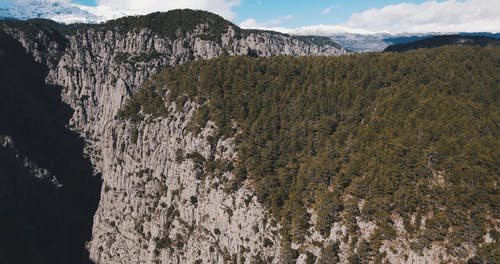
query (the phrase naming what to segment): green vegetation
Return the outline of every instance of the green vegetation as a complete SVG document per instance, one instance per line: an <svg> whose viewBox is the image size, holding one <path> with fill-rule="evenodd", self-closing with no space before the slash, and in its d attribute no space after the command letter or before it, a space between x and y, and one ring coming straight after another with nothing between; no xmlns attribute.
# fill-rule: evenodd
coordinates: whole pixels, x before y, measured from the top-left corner
<svg viewBox="0 0 500 264"><path fill-rule="evenodd" d="M46 19L31 19L26 21L12 20L4 20L0 21L0 27L8 27L15 28L30 33L34 36L40 31L57 34L57 38L67 35L73 35L79 30L97 29L118 31L124 33L137 29L149 28L154 32L171 40L180 37L184 37L187 33L192 31L202 24L206 25L205 32L206 36L200 36L209 39L220 38L221 33L226 33L229 26L239 30L237 26L217 15L209 12L196 10L184 9L178 9L166 12L157 12L142 16L129 16L109 21L99 24L84 24L80 23L67 25L62 24Z"/></svg>
<svg viewBox="0 0 500 264"><path fill-rule="evenodd" d="M219 129L218 137L237 137L239 161L235 165L236 181L249 180L253 183L257 197L281 223L284 240L301 241L307 233L310 217L305 208L314 208L319 217L315 228L325 235L329 233L332 222L341 217L345 220L354 244L357 239L356 217L377 223L378 228L369 241L362 240L353 261L375 258L381 240L394 238L396 234L392 225L391 214L402 216L410 237L419 240L418 249L428 247L432 241L447 241L452 252L462 244L480 245L488 229L499 230L494 221L500 217L498 183L500 168L500 106L499 97L500 49L491 47L445 47L397 54L393 53L356 55L335 58L319 57L296 58L288 57L261 58L229 57L208 61L200 61L165 70L145 86L125 107L121 117L135 118L143 112L159 116L164 114L164 104L158 103L163 99L183 105L187 97L203 106L196 120L202 128L208 119L214 121ZM481 255L491 259L494 247L481 246ZM325 250L325 256L337 250L333 247ZM418 219L425 219L425 230L420 225ZM234 120L238 125L237 130L232 126ZM409 221L415 215L417 222ZM361 209L356 205L364 201ZM164 98L167 89L171 92Z"/></svg>
<svg viewBox="0 0 500 264"><path fill-rule="evenodd" d="M441 36L437 36L426 38L411 42L407 43L403 43L391 45L384 50L384 52L403 52L417 49L426 48L434 48L443 46L447 45L474 46L500 46L500 39L493 37L483 36L461 35L443 35Z"/></svg>
<svg viewBox="0 0 500 264"><path fill-rule="evenodd" d="M319 47L326 46L333 46L341 49L341 45L334 41L330 38L328 37L309 35L303 36L295 35L291 35L269 30L249 29L245 29L243 30L239 30L240 33L244 35L255 34L261 34L280 35L284 35L301 41L306 43L321 46Z"/></svg>
<svg viewBox="0 0 500 264"><path fill-rule="evenodd" d="M341 45L334 41L330 38L329 37L315 36L292 36L295 38L301 41L312 44L320 46L333 46L339 48L341 48Z"/></svg>
<svg viewBox="0 0 500 264"><path fill-rule="evenodd" d="M24 32L27 38L34 40L40 40L39 32L44 32L47 38L58 43L58 51L63 51L69 44L68 40L65 37L66 34L70 34L74 29L70 26L66 26L58 23L51 20L45 19L32 19L27 21L9 20L0 20L0 30L5 32L7 28L8 29L13 28L18 30ZM43 46L43 41L38 43Z"/></svg>
<svg viewBox="0 0 500 264"><path fill-rule="evenodd" d="M136 121L142 120L143 116L139 112L140 110L144 114L150 115L154 118L160 116L164 116L168 113L164 102L162 98L163 92L161 88L156 88L153 86L149 86L142 89L134 95L133 99L119 111L117 116L120 118L126 116Z"/></svg>
<svg viewBox="0 0 500 264"><path fill-rule="evenodd" d="M339 252L340 254L340 249L338 243L329 243L325 245L323 245L323 246L320 253L320 257L318 260L318 264L335 264L340 263Z"/></svg>
<svg viewBox="0 0 500 264"><path fill-rule="evenodd" d="M32 37L36 37L39 31L49 33L52 40L64 39L64 35L73 35L79 30L97 29L104 30L111 30L126 33L135 29L149 28L155 33L172 40L183 37L189 32L191 32L201 25L206 25L204 32L205 35L199 36L203 39L220 41L220 35L227 32L228 27L231 26L240 31L237 26L217 15L209 12L196 10L184 9L179 9L166 12L157 12L142 16L129 16L109 21L99 24L77 24L65 25L46 19L33 19L25 21L11 20L6 20L0 21L0 28L5 27L9 27L18 29L27 33Z"/></svg>
<svg viewBox="0 0 500 264"><path fill-rule="evenodd" d="M219 16L209 12L196 10L184 9L178 9L163 13L159 12L152 13L144 16L130 16L109 21L95 27L102 29L123 31L122 33L128 32L134 29L150 28L154 32L171 40L183 37L188 33L196 29L200 24L206 24L205 35L201 36L203 40L220 40L221 34L226 33L229 26L238 29L235 25Z"/></svg>
<svg viewBox="0 0 500 264"><path fill-rule="evenodd" d="M221 44L221 35L227 33L229 27L233 28L237 37L243 37L253 33L258 34L266 33L273 35L284 35L304 42L310 44L321 46L329 45L340 48L340 45L327 37L311 36L293 36L272 31L256 30L251 29L245 30L217 15L206 11L186 9L177 9L166 12L157 12L141 16L129 16L113 20L98 24L87 24L81 23L66 25L62 24L46 19L33 19L25 21L13 20L4 20L0 21L0 29L5 27L18 29L27 33L30 37L35 38L40 31L44 32L49 36L51 40L55 40L62 45L62 51L67 45L66 35L73 35L77 32L91 29L120 32L122 34L135 30L148 29L162 37L172 40L185 37L188 33L192 33L194 30L201 29L201 33L196 34L199 38L216 42ZM150 54L145 54L133 59L137 61L146 61L152 57L159 56L155 53ZM117 60L122 63L129 57L125 54L118 54Z"/></svg>

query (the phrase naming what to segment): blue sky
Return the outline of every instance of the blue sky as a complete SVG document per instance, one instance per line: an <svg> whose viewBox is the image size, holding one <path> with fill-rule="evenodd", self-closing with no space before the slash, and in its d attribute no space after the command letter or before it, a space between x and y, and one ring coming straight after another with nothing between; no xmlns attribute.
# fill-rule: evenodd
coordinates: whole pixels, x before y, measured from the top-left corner
<svg viewBox="0 0 500 264"><path fill-rule="evenodd" d="M399 0L240 0L238 5L233 8L236 14L233 22L240 23L248 19L253 18L259 21L270 21L281 18L281 22L279 26L296 28L307 25L324 24L338 24L347 21L351 14L360 12L374 8L381 8L388 5L404 2L418 3L425 2L422 0L407 0L403 1ZM94 6L97 4L95 0L75 0L74 2L85 5ZM136 0L140 2L145 0Z"/></svg>
<svg viewBox="0 0 500 264"><path fill-rule="evenodd" d="M333 33L351 32L356 33L369 33L386 32L390 33L467 32L500 32L500 0L36 0L40 1L57 1L84 6L83 9L99 17L99 21L116 18L124 15L145 14L156 11L165 11L178 8L188 8L205 10L216 13L233 22L243 28L253 28L274 30L289 33L295 33L327 35ZM0 0L0 7L4 2L24 3L35 0Z"/></svg>
<svg viewBox="0 0 500 264"><path fill-rule="evenodd" d="M307 25L324 24L338 24L347 21L351 14L361 12L373 8L380 8L390 4L403 2L399 0L372 0L360 1L338 0L334 1L324 0L259 0L251 0L249 1L241 1L241 5L235 8L238 22L244 21L249 18L254 18L259 21L268 21L280 17L292 16L292 19L284 19L282 26L289 27L298 27ZM421 1L407 1L408 2L423 2Z"/></svg>

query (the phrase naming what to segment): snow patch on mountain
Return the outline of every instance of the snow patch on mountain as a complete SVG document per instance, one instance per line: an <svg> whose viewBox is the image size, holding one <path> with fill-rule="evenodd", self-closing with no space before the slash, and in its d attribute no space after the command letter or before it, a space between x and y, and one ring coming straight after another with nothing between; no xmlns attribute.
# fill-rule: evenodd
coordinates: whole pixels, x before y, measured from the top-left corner
<svg viewBox="0 0 500 264"><path fill-rule="evenodd" d="M34 0L30 1L17 1L8 7L0 8L0 18L13 18L23 20L38 18L50 19L64 24L79 23L96 23L133 14L133 12L120 10L113 10L112 8L105 6L93 7L74 4L68 1L60 0Z"/></svg>
<svg viewBox="0 0 500 264"><path fill-rule="evenodd" d="M365 35L370 34L385 33L389 32L378 32L361 29L353 28L345 26L339 25L315 25L313 26L307 26L298 28L290 31L289 34L302 35L313 35L326 36L336 34L342 34L346 33L357 34L361 34Z"/></svg>

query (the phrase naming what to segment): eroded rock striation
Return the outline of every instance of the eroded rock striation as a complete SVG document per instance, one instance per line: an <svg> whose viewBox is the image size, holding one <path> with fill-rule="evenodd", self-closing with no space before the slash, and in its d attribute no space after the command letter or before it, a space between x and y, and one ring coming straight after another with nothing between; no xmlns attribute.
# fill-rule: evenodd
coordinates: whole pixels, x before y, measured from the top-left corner
<svg viewBox="0 0 500 264"><path fill-rule="evenodd" d="M33 20L24 22L6 21L0 23L3 38L14 40L29 53L23 56L33 57L25 64L43 68L37 71L38 83L26 87L52 89L46 103L59 102L48 114L30 112L25 115L43 116L42 122L34 122L50 141L40 146L29 146L41 154L53 143L58 163L54 165L45 163L52 157L41 158L19 147L36 133L32 132L22 137L12 134L22 128L0 130L0 155L9 159L8 167L18 169L23 179L40 178L48 192L40 192L40 196L62 189L65 194L39 203L25 203L27 210L40 204L49 209L55 199L58 206L44 219L48 224L42 228L53 228L67 236L55 245L71 244L61 261L68 263L90 261L101 263L279 263L292 260L298 263L332 263L363 262L357 255L370 250L370 239L377 231L377 224L359 216L335 221L325 235L313 227L319 217L313 208L306 208L309 215L305 237L300 244L281 239L281 226L259 202L249 181L243 181L242 185L229 190L238 153L238 138L220 138L214 120L210 120L195 134L191 128L193 118L201 106L187 96L181 96L165 106L168 114L156 117L152 115L140 120L122 119L117 114L127 101L161 69L196 60L205 60L225 56L333 56L347 54L346 50L330 40L316 37L297 37L270 32L243 30L215 15L200 11L177 10L166 13L156 13L146 16L124 18L97 25L62 25L44 20ZM445 243L435 243L419 252L411 249L418 246L407 234L404 221L397 215L392 215L393 239L381 241L378 257L392 263L413 263L464 262L475 254L475 248L459 245L460 255L449 255ZM7 256L6 261L15 260L33 262L32 257L43 253L43 247L22 260ZM75 217L60 217L56 212L71 207ZM432 171L436 184L443 184L442 171ZM58 253L58 248L51 248L51 252L40 262L47 262ZM359 236L348 235L350 225L359 229ZM24 99L25 93L14 97L29 105L33 98ZM65 176L72 166L78 170L74 178ZM411 222L425 222L427 216L412 217ZM351 207L357 211L365 207L362 200ZM4 181L17 187L25 185L13 183L14 176ZM10 206L12 220L16 217L15 207ZM15 240L19 248L31 246ZM54 131L43 123L57 124ZM87 251L82 252L77 249L85 243ZM376 83L382 87L389 89L389 83ZM16 111L5 112L7 117L16 115ZM94 175L102 175L102 186L98 181ZM10 51L0 49L0 58ZM168 82L165 91L161 97L168 97ZM74 206L82 196L85 202ZM485 241L496 240L487 234ZM67 144L71 152L64 156ZM68 223L77 218L85 221ZM5 232L12 238L16 232ZM86 219L79 216L83 212L87 213ZM9 201L17 198L15 191ZM29 188L37 188L30 181ZM80 233L71 236L76 229ZM54 219L61 222L50 223ZM78 254L78 259L70 259Z"/></svg>
<svg viewBox="0 0 500 264"><path fill-rule="evenodd" d="M345 54L345 50L333 42L319 42L314 38L297 38L272 32L244 31L226 21L221 21L223 29L220 34L211 32L210 21L222 19L211 14L200 12L210 22L196 24L191 28L179 29L173 37L143 26L120 26L119 22L99 25L76 25L64 26L43 20L21 22L3 21L0 29L22 44L38 63L47 65L46 83L59 86L62 100L74 111L67 126L81 135L86 141L85 152L92 162L94 173L101 173L103 181L99 205L94 217L91 240L86 244L92 260L99 263L220 263L230 260L276 262L279 258L279 228L257 201L249 187L245 186L233 193L223 191L223 183L233 176L228 172L221 172L219 177L207 177L204 170L207 162L229 163L235 160L235 145L232 139L211 142L211 134L214 130L209 123L199 135L186 132L186 126L198 105L188 102L170 118L151 122L136 123L116 120L117 111L137 89L162 68L190 61L235 55L252 56L274 56L278 55L301 56L323 55L330 56ZM170 16L197 11L182 10L152 16Z"/></svg>

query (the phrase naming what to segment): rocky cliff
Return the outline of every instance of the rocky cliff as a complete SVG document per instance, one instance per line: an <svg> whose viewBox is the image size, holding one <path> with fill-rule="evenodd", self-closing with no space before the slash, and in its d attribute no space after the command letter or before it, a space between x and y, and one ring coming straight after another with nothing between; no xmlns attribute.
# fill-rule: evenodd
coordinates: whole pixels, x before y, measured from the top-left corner
<svg viewBox="0 0 500 264"><path fill-rule="evenodd" d="M40 216L42 220L35 236L48 236L39 230L57 231L49 236L53 240L38 240L28 245L21 239L15 239L12 248L33 248L37 249L0 255L0 261L35 262L36 256L43 255L42 262L72 263L90 261L102 263L279 263L291 260L301 263L327 263L361 261L356 255L370 250L370 238L381 235L376 223L360 216L359 212L365 205L362 200L351 206L358 216L336 220L327 233L321 233L313 227L319 217L316 209L306 207L309 223L305 223L306 237L299 243L282 239L280 221L276 220L257 198L253 184L247 180L233 188L228 188L234 180L240 137L219 137L215 120L209 120L194 134L191 122L202 105L191 97L182 95L165 105L165 113L159 116L150 115L143 119L121 119L117 114L130 98L161 69L195 60L203 60L226 56L332 56L346 54L345 50L329 40L315 37L293 37L272 32L246 31L209 13L186 10L178 10L140 17L124 18L97 25L63 25L44 20L21 22L5 21L0 24L3 38L16 47L17 56L26 59L12 72L32 72L26 65L36 68L36 82L25 84L26 91L9 84L6 89L24 92L1 100L3 122L0 128L0 154L7 161L0 164L11 177L2 178L2 193L7 193L9 198L1 207L10 214L5 223L15 231L0 233L14 239L18 233L29 236L30 219ZM444 261L461 263L475 254L475 248L460 244L455 248L459 254L451 255L447 243L435 243L417 252L419 240L409 238L406 227L423 224L430 215L414 215L409 222L396 215L391 216L391 239L384 239L377 255L391 263L437 263ZM388 91L389 84L378 80L353 78L364 73L350 63L347 70L332 73L341 79L352 78ZM402 80L409 70L396 63L386 73L395 72L394 81ZM37 117L29 119L33 124L26 127L13 122L19 115ZM35 192L34 197L21 195L39 187L33 178L42 179L43 191ZM22 82L22 75L7 74L2 78ZM433 171L436 184L442 184L443 172ZM9 48L0 46L0 59L13 51ZM169 83L164 83L161 98L169 97ZM1 64L6 73L16 56ZM35 207L49 210L45 216L33 213ZM19 207L8 205L20 197L25 198ZM348 235L353 225L358 236ZM487 232L484 241L495 241ZM23 191L8 191L11 185ZM39 97L27 95L42 91ZM51 197L32 202L36 197ZM14 223L21 214L23 222ZM19 103L28 107L12 108ZM85 140L85 151L81 140L76 133ZM102 174L102 186L96 179ZM21 45L28 53L20 54ZM237 124L233 124L232 130L238 131ZM21 212L15 210L20 207L27 208ZM16 177L21 177L26 181L16 181ZM36 112L38 108L51 110ZM83 241L88 252L83 252ZM43 137L36 138L38 130ZM57 255L64 250L63 258Z"/></svg>
<svg viewBox="0 0 500 264"><path fill-rule="evenodd" d="M332 56L346 54L345 50L334 43L317 43L315 39L297 38L272 32L244 31L212 14L184 10L150 15L156 18L182 17L190 15L202 20L190 27L177 30L173 36L139 24L122 26L129 18L98 25L76 25L64 26L44 20L21 22L4 21L1 26L2 31L18 41L37 62L47 66L46 83L59 86L61 99L74 111L66 126L82 135L86 142L86 154L92 161L94 174L102 174L101 197L92 228L92 238L87 245L92 260L99 263L154 263L219 263L230 260L276 262L279 254L277 247L279 243L278 227L269 218L246 185L233 193L224 192L221 184L232 177L230 173L222 170L218 177L206 177L205 165L209 161L229 164L236 158L232 139L212 143L210 136L213 130L209 125L197 136L187 133L185 129L197 105L189 102L175 115L167 119L137 124L115 120L117 111L138 88L162 68L194 60L236 55L253 56L266 56L285 55L296 56L325 55ZM213 22L223 25L220 32L212 33ZM51 167L46 167L47 173L51 173Z"/></svg>
<svg viewBox="0 0 500 264"><path fill-rule="evenodd" d="M84 250L84 242L91 238L92 218L99 202L100 182L98 177L93 177L92 164L83 154L83 141L75 132L68 130L67 125L72 115L72 111L61 99L61 87L46 84L47 66L36 62L20 43L3 32L0 32L0 74L2 95L0 99L0 194L1 230L0 263L48 263L52 262L65 263L70 262L85 263L89 253Z"/></svg>

